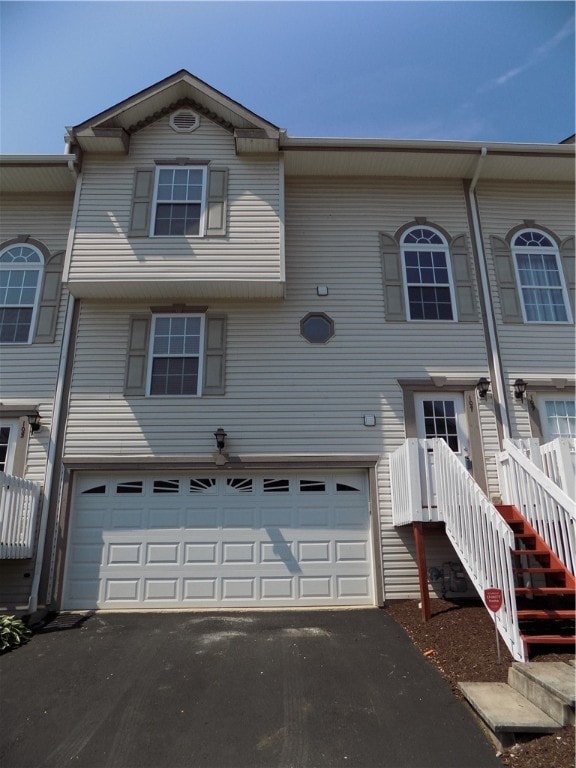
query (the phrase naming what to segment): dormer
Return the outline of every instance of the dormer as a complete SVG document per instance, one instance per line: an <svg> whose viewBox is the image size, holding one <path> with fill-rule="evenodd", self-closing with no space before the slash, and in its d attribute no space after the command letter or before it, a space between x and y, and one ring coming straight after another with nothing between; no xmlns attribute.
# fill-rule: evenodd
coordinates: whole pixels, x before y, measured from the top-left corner
<svg viewBox="0 0 576 768"><path fill-rule="evenodd" d="M284 290L283 199L283 166L278 146L280 129L186 72L181 71L67 131L71 149L82 156L82 170L73 243L63 279L77 297L112 300L215 298L282 298Z"/></svg>

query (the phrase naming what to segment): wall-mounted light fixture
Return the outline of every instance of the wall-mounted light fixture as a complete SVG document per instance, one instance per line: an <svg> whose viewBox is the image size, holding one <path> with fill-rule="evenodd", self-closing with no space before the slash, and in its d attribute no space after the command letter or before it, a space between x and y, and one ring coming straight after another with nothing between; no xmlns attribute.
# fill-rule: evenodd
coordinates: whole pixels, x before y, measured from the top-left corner
<svg viewBox="0 0 576 768"><path fill-rule="evenodd" d="M515 399L522 402L526 391L527 385L523 379L519 378L515 380L513 387Z"/></svg>
<svg viewBox="0 0 576 768"><path fill-rule="evenodd" d="M216 437L216 445L219 453L221 454L225 447L225 443L227 434L220 426L214 434L215 439Z"/></svg>
<svg viewBox="0 0 576 768"><path fill-rule="evenodd" d="M35 411L27 415L27 417L31 432L33 433L37 432L40 428L41 424L40 423L41 419L40 415L38 411Z"/></svg>
<svg viewBox="0 0 576 768"><path fill-rule="evenodd" d="M490 381L485 377L481 377L476 384L476 388L479 398L485 399L489 390L490 386Z"/></svg>

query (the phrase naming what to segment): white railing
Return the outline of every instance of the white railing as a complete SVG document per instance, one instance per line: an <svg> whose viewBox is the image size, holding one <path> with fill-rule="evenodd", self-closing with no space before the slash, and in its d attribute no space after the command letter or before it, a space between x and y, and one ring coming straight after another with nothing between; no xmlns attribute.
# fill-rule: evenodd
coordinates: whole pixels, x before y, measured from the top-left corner
<svg viewBox="0 0 576 768"><path fill-rule="evenodd" d="M427 522L436 522L443 520L439 513L436 496L436 482L434 466L435 456L432 446L432 441L426 439L408 438L402 446L390 455L390 464L393 522L394 526L402 526L416 521Z"/></svg>
<svg viewBox="0 0 576 768"><path fill-rule="evenodd" d="M556 438L555 440L540 446L542 469L546 475L562 489L571 499L576 501L576 438Z"/></svg>
<svg viewBox="0 0 576 768"><path fill-rule="evenodd" d="M512 557L514 538L512 531L456 455L450 450L443 439L423 440L411 438L390 457L393 516L394 525L402 525L415 521L445 521L447 535L479 595L484 601L484 589L489 588L502 589L503 603L497 614L489 613L514 658L520 661L525 661L525 650L521 640L518 625Z"/></svg>
<svg viewBox="0 0 576 768"><path fill-rule="evenodd" d="M572 573L576 575L576 503L510 440L504 440L504 450L498 456L498 468L503 501L516 507L562 562Z"/></svg>
<svg viewBox="0 0 576 768"><path fill-rule="evenodd" d="M390 455L390 465L393 525L400 526L425 519L422 504L419 471L418 473L419 459L418 454L419 448L417 439L413 438L407 440L400 448Z"/></svg>
<svg viewBox="0 0 576 768"><path fill-rule="evenodd" d="M512 554L514 543L513 532L461 462L450 449L444 440L434 439L433 446L438 506L441 518L445 521L447 535L466 570L480 597L484 600L484 589L497 588L502 590L503 599L502 608L496 613L489 613L515 660L525 661L525 650L520 637L517 614Z"/></svg>
<svg viewBox="0 0 576 768"><path fill-rule="evenodd" d="M32 556L33 542L40 492L40 488L37 483L0 472L0 559L17 559L28 558Z"/></svg>
<svg viewBox="0 0 576 768"><path fill-rule="evenodd" d="M557 438L541 446L536 438L512 440L513 445L523 452L540 470L566 493L572 500L576 501L576 438Z"/></svg>

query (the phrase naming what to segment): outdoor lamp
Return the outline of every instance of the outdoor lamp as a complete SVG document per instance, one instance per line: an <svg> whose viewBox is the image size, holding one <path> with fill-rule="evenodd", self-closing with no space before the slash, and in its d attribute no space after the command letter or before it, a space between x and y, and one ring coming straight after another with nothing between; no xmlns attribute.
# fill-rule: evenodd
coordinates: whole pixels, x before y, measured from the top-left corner
<svg viewBox="0 0 576 768"><path fill-rule="evenodd" d="M527 385L523 379L520 378L515 380L513 387L514 391L514 395L517 400L523 401L524 395L526 391Z"/></svg>
<svg viewBox="0 0 576 768"><path fill-rule="evenodd" d="M478 393L478 395L481 399L485 399L489 390L490 386L490 381L485 377L481 377L478 381L476 385L476 389Z"/></svg>
<svg viewBox="0 0 576 768"><path fill-rule="evenodd" d="M34 412L27 415L28 422L30 426L31 432L33 433L37 432L40 428L41 424L40 423L41 418L38 411L34 411Z"/></svg>
<svg viewBox="0 0 576 768"><path fill-rule="evenodd" d="M220 455L225 447L225 442L227 434L220 426L214 434L215 439L216 437L216 443Z"/></svg>

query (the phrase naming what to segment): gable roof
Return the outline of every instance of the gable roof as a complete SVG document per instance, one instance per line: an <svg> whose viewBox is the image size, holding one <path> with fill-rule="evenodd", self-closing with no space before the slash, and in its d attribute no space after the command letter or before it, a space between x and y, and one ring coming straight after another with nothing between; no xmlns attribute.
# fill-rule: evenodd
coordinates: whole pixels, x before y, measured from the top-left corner
<svg viewBox="0 0 576 768"><path fill-rule="evenodd" d="M279 128L183 69L75 126L67 128L67 140L73 145L79 145L83 150L101 152L127 152L131 135L164 116L182 107L188 107L216 122L239 138L264 141L268 151L277 149Z"/></svg>

